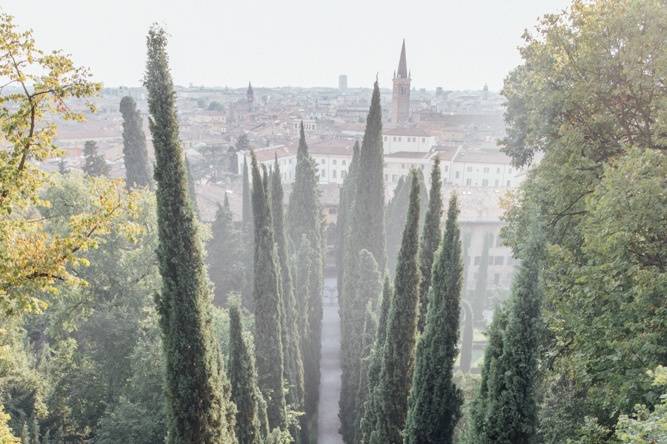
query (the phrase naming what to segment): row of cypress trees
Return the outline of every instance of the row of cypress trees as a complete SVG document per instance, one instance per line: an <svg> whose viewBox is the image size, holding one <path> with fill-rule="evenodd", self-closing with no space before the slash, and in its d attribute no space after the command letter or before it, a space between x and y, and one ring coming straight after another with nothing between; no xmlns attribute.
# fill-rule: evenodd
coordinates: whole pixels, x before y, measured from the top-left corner
<svg viewBox="0 0 667 444"><path fill-rule="evenodd" d="M229 380L212 330L210 289L203 261L203 250L199 240L194 204L188 185L188 169L178 134L173 83L169 71L165 31L154 25L148 33L148 59L145 79L150 117L149 124L155 150L155 174L160 244L158 255L163 284L162 290L156 298L167 370L166 383L168 425L167 440L171 443L216 443L309 442L316 431L313 427L319 388L319 354L321 321L322 251L322 226L315 165L309 154L304 133L301 127L296 179L285 222L281 176L277 161L271 173L261 171L253 154L249 172L244 170L244 227L241 245L252 245L252 271L243 279L251 281L252 300L243 294L243 304L254 311L254 346L250 345L241 328L240 303L235 300L230 307L230 339ZM123 100L127 148L140 152L140 119L132 100ZM213 232L232 233L229 206L227 200L218 210ZM151 185L142 181L139 174L128 169L128 187ZM210 248L227 248L234 239L208 243ZM234 286L247 293L247 281ZM300 423L292 418L305 411ZM230 264L222 263L214 269L219 271Z"/></svg>

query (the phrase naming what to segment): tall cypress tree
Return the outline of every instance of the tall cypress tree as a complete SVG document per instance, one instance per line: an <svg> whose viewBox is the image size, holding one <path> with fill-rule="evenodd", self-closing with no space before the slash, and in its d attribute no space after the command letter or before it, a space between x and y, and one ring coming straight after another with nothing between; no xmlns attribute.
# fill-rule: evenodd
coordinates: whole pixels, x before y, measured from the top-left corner
<svg viewBox="0 0 667 444"><path fill-rule="evenodd" d="M252 296L253 292L254 272L254 230L253 213L251 197L251 190L248 167L246 158L244 157L242 180L242 230L241 235L245 253L244 254L245 264L243 277L242 294L242 302L244 306L250 310L253 310L254 304Z"/></svg>
<svg viewBox="0 0 667 444"><path fill-rule="evenodd" d="M463 397L461 390L456 386L453 380L454 365L458 351L460 300L462 281L462 270L460 232L457 221L459 211L456 195L452 195L449 204L444 238L433 268L432 284L425 328L417 347L415 368L412 387L409 400L409 409L405 432L405 444L447 444L453 442L455 427L460 416Z"/></svg>
<svg viewBox="0 0 667 444"><path fill-rule="evenodd" d="M541 328L541 291L539 282L542 259L542 249L543 241L541 227L534 221L530 227L524 251L520 252L522 263L512 285L512 295L508 301L506 323L502 336L502 353L489 363L486 403L481 436L477 436L477 443L499 443L503 444L531 442L535 439L537 420L536 391L539 336Z"/></svg>
<svg viewBox="0 0 667 444"><path fill-rule="evenodd" d="M290 244L293 248L302 250L299 254L309 253L308 264L308 275L301 278L307 279L308 294L303 292L305 288L298 288L297 303L306 310L308 321L301 324L308 329L302 332L302 350L304 370L305 405L306 418L311 434L316 433L317 408L319 396L321 344L322 296L321 298L323 275L322 228L317 175L315 163L308 151L303 124L301 124L294 183L288 206L287 217L287 227ZM303 270L297 272L303 275Z"/></svg>
<svg viewBox="0 0 667 444"><path fill-rule="evenodd" d="M363 326L363 331L361 339L361 355L358 388L355 401L355 409L354 442L361 442L362 437L361 426L369 391L369 370L373 360L373 349L378 326L377 307L373 307L370 300L366 308Z"/></svg>
<svg viewBox="0 0 667 444"><path fill-rule="evenodd" d="M428 209L425 216L420 246L420 270L421 274L420 293L420 314L418 326L419 332L423 331L426 319L426 315L428 304L428 293L431 283L431 275L434 257L436 251L440 243L441 237L442 201L440 164L439 157L436 156L431 173L431 187L429 197Z"/></svg>
<svg viewBox="0 0 667 444"><path fill-rule="evenodd" d="M343 290L345 255L346 240L349 235L349 227L350 223L349 218L354 200L354 195L356 191L356 180L359 152L359 144L356 140L353 149L352 159L349 165L348 171L339 193L339 203L337 223L337 254L336 258L337 266L337 283L338 295L342 294Z"/></svg>
<svg viewBox="0 0 667 444"><path fill-rule="evenodd" d="M226 194L223 205L218 204L214 221L211 226L212 236L207 245L209 275L215 286L214 301L217 306L225 306L230 292L240 292L242 285L242 274L245 266L242 259L243 249L241 243L240 234L233 224L231 211Z"/></svg>
<svg viewBox="0 0 667 444"><path fill-rule="evenodd" d="M364 321L369 303L372 311L376 304L382 291L382 280L377 264L372 254L366 250L360 250L358 261L359 266L355 274L354 294L348 298L346 308L350 314L347 320L350 324L342 326L347 332L346 338L348 341L343 348L344 356L342 360L342 386L339 404L341 413L350 413L340 415L343 438L344 442L354 442L357 420L356 413L358 409L356 401L358 396L363 350Z"/></svg>
<svg viewBox="0 0 667 444"><path fill-rule="evenodd" d="M119 110L121 112L123 120L123 151L126 176L126 188L131 189L137 187L151 187L150 174L150 170L145 137L141 116L132 97L128 96L124 96L120 101Z"/></svg>
<svg viewBox="0 0 667 444"><path fill-rule="evenodd" d="M104 176L109 176L110 168L103 156L99 153L97 145L95 141L89 140L84 143L84 161L83 170L87 175L95 177Z"/></svg>
<svg viewBox="0 0 667 444"><path fill-rule="evenodd" d="M269 431L262 429L261 417L266 414L266 405L261 398L262 396L257 385L257 376L254 359L243 335L240 316L239 304L235 302L230 305L229 314L230 318L229 343L230 356L229 363L229 375L231 387L231 396L237 408L236 417L236 434L239 444L262 444Z"/></svg>
<svg viewBox="0 0 667 444"><path fill-rule="evenodd" d="M282 296L283 320L282 329L283 333L284 363L285 375L289 384L287 401L294 410L303 410L304 394L303 365L298 324L296 303L287 242L285 233L283 209L283 189L279 164L276 157L271 176L271 208L274 234L275 238L281 277L280 282L280 291ZM305 420L301 427L306 427Z"/></svg>
<svg viewBox="0 0 667 444"><path fill-rule="evenodd" d="M254 153L252 153L251 167L253 184L252 197L255 232L254 269L254 284L253 289L255 312L255 354L259 386L267 402L267 413L270 429L278 428L284 429L286 422L286 407L283 389L284 367L282 337L282 300L280 292L280 279L278 262L274 240L267 184L262 178Z"/></svg>
<svg viewBox="0 0 667 444"><path fill-rule="evenodd" d="M162 291L156 299L162 333L166 365L166 388L168 423L167 442L172 443L228 443L236 441L234 431L234 405L229 401L230 387L224 376L222 359L211 329L211 297L202 257L202 250L187 189L184 154L179 141L175 104L175 93L168 64L166 31L155 25L149 31L147 39L148 59L144 84L148 91L151 130L156 159L157 205L159 236L158 256L160 273L162 277Z"/></svg>
<svg viewBox="0 0 667 444"><path fill-rule="evenodd" d="M190 162L186 154L185 159L185 163L186 167L188 192L194 214L196 218L200 217L196 195L196 189L194 177L192 171L192 167Z"/></svg>
<svg viewBox="0 0 667 444"><path fill-rule="evenodd" d="M354 309L355 287L355 277L358 269L359 252L365 249L372 255L378 264L379 270L384 270L386 261L384 230L384 187L381 109L379 86L375 81L365 132L359 152L354 183L357 190L352 190L353 200L350 214L346 216L347 232L344 249L343 291L340 296L341 334L341 344L343 375L341 399L339 415L341 419L343 437L348 443L354 435L356 384L358 367L358 352L351 348L358 339L352 336L361 332L363 319ZM355 389L350 395L346 391L351 387Z"/></svg>
<svg viewBox="0 0 667 444"><path fill-rule="evenodd" d="M381 412L378 416L377 424L371 435L371 443L400 443L402 439L401 433L405 424L408 407L407 402L410 389L414 364L419 295L418 243L419 207L419 183L416 172L411 172L412 180L408 215L401 246L394 285L394 295L389 314L382 363L379 392L379 403Z"/></svg>

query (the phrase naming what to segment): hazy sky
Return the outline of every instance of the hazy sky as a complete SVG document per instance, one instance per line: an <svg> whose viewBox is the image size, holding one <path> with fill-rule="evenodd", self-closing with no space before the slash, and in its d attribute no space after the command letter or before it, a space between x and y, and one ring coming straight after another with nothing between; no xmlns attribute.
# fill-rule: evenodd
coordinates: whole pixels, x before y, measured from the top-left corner
<svg viewBox="0 0 667 444"><path fill-rule="evenodd" d="M90 67L96 78L108 86L135 86L140 84L145 64L145 34L150 24L157 21L171 34L169 49L173 74L176 84L241 87L251 80L254 86L336 86L338 74L347 73L349 86L371 86L377 72L382 87L388 87L397 64L402 38L406 39L408 65L416 88L479 89L486 82L492 90L499 90L505 74L520 61L517 49L524 29L533 27L540 15L563 9L569 2L565 0L383 0L216 0L3 0L4 11L15 16L18 26L33 28L39 46L48 49L64 49L72 55L76 63Z"/></svg>

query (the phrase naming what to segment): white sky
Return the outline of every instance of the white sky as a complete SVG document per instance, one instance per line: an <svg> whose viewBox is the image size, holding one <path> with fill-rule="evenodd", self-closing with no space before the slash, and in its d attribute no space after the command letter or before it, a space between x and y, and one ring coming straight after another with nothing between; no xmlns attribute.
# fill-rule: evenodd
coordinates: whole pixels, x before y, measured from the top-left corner
<svg viewBox="0 0 667 444"><path fill-rule="evenodd" d="M407 59L415 88L480 89L486 81L492 90L500 90L504 76L520 61L517 49L524 29L533 27L540 15L564 9L569 2L562 0L335 0L2 0L2 9L14 16L19 27L33 29L39 46L46 49L63 49L72 54L76 64L91 67L96 79L108 86L139 86L145 66L145 35L150 24L157 21L171 34L169 49L173 76L177 84L241 87L252 81L254 86L337 86L338 74L347 73L349 86L371 86L377 72L382 87L389 87L398 62L401 40L406 39Z"/></svg>

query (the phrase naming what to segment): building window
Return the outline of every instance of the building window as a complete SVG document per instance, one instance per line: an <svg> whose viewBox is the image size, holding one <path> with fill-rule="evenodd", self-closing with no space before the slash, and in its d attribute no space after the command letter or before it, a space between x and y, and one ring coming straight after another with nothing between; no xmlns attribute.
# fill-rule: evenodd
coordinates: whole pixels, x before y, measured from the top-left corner
<svg viewBox="0 0 667 444"><path fill-rule="evenodd" d="M331 207L330 209L329 207L329 214L335 214L337 213L337 209L335 207Z"/></svg>
<svg viewBox="0 0 667 444"><path fill-rule="evenodd" d="M510 187L510 180L507 180L507 187Z"/></svg>
<svg viewBox="0 0 667 444"><path fill-rule="evenodd" d="M402 164L401 165L402 170L403 169L407 168L406 167L404 163Z"/></svg>
<svg viewBox="0 0 667 444"><path fill-rule="evenodd" d="M425 143L426 142L426 138L422 138L422 143Z"/></svg>
<svg viewBox="0 0 667 444"><path fill-rule="evenodd" d="M495 181L495 187L498 187L499 185L499 181L497 178Z"/></svg>
<svg viewBox="0 0 667 444"><path fill-rule="evenodd" d="M466 184L467 186L471 186L471 179L469 178L467 179L466 180Z"/></svg>
<svg viewBox="0 0 667 444"><path fill-rule="evenodd" d="M345 166L346 166L346 160L342 160L342 165Z"/></svg>
<svg viewBox="0 0 667 444"><path fill-rule="evenodd" d="M333 165L336 165L337 164L337 160L335 159L333 159L332 162Z"/></svg>
<svg viewBox="0 0 667 444"><path fill-rule="evenodd" d="M321 164L325 164L326 163L326 159L321 159Z"/></svg>
<svg viewBox="0 0 667 444"><path fill-rule="evenodd" d="M326 178L326 172L324 169L321 173L321 177L324 178Z"/></svg>
<svg viewBox="0 0 667 444"><path fill-rule="evenodd" d="M496 265L500 265L500 266L504 265L504 257L502 256L497 256L496 255L494 264Z"/></svg>
<svg viewBox="0 0 667 444"><path fill-rule="evenodd" d="M335 178L337 177L337 173L335 169L333 170L332 171L332 177Z"/></svg>
<svg viewBox="0 0 667 444"><path fill-rule="evenodd" d="M495 273L494 276L494 284L497 285L499 284L500 280L500 275L499 273Z"/></svg>
<svg viewBox="0 0 667 444"><path fill-rule="evenodd" d="M455 176L456 179L459 179L460 176L460 172L458 171L456 171Z"/></svg>
<svg viewBox="0 0 667 444"><path fill-rule="evenodd" d="M467 172L472 172L472 167L470 166L467 167Z"/></svg>
<svg viewBox="0 0 667 444"><path fill-rule="evenodd" d="M346 177L346 173L347 175L346 171L342 170L344 171L341 171L341 178L345 179Z"/></svg>
<svg viewBox="0 0 667 444"><path fill-rule="evenodd" d="M392 175L392 182L397 182L397 175L393 174L395 175Z"/></svg>
<svg viewBox="0 0 667 444"><path fill-rule="evenodd" d="M500 167L497 168L497 173L500 173L501 171Z"/></svg>
<svg viewBox="0 0 667 444"><path fill-rule="evenodd" d="M445 165L444 170L446 172L448 172L449 168L449 165Z"/></svg>
<svg viewBox="0 0 667 444"><path fill-rule="evenodd" d="M481 261L481 256L475 256L474 259L474 265L480 265Z"/></svg>
<svg viewBox="0 0 667 444"><path fill-rule="evenodd" d="M383 139L386 143L387 140L387 136L384 136Z"/></svg>
<svg viewBox="0 0 667 444"><path fill-rule="evenodd" d="M488 181L487 179L483 179L482 184L483 187L487 187L488 185Z"/></svg>

